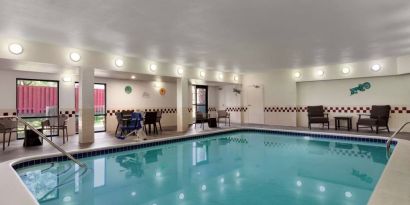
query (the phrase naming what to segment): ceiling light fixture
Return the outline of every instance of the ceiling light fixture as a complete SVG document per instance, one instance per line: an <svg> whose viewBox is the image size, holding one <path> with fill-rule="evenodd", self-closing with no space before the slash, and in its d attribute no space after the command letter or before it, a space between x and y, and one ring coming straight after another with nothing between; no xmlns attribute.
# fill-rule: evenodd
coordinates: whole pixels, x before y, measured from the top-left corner
<svg viewBox="0 0 410 205"><path fill-rule="evenodd" d="M158 66L155 64L150 64L149 69L153 72L155 72L157 70Z"/></svg>
<svg viewBox="0 0 410 205"><path fill-rule="evenodd" d="M219 80L223 80L224 75L222 74L224 73L220 73L219 72L218 77Z"/></svg>
<svg viewBox="0 0 410 205"><path fill-rule="evenodd" d="M71 54L70 52L70 59L74 62L78 62L82 59L81 58L80 54L76 52L72 52Z"/></svg>
<svg viewBox="0 0 410 205"><path fill-rule="evenodd" d="M182 75L184 71L185 70L181 67L183 66L177 66L177 73L180 75Z"/></svg>
<svg viewBox="0 0 410 205"><path fill-rule="evenodd" d="M133 75L132 74L131 79L136 79L136 77L137 76Z"/></svg>
<svg viewBox="0 0 410 205"><path fill-rule="evenodd" d="M237 75L234 75L233 78L234 81L238 81L239 79Z"/></svg>
<svg viewBox="0 0 410 205"><path fill-rule="evenodd" d="M200 71L199 76L200 74L200 77L204 78L205 76L205 72L204 71Z"/></svg>
<svg viewBox="0 0 410 205"><path fill-rule="evenodd" d="M123 60L120 58L119 58L114 61L116 62L114 62L116 67L122 67L124 64L124 60Z"/></svg>
<svg viewBox="0 0 410 205"><path fill-rule="evenodd" d="M22 45L21 45L17 43L14 43L10 44L8 48L9 48L9 52L16 55L22 54L24 49L23 49Z"/></svg>
<svg viewBox="0 0 410 205"><path fill-rule="evenodd" d="M317 75L321 77L325 75L323 74L325 74L323 70L320 70L316 73L319 74Z"/></svg>
<svg viewBox="0 0 410 205"><path fill-rule="evenodd" d="M371 66L371 70L376 72L381 70L382 66L378 64L375 64Z"/></svg>
<svg viewBox="0 0 410 205"><path fill-rule="evenodd" d="M295 78L299 79L301 77L301 73L299 72L295 72L294 75Z"/></svg>
<svg viewBox="0 0 410 205"><path fill-rule="evenodd" d="M66 82L71 82L72 80L73 79L69 76L65 76L64 78L63 76L63 81Z"/></svg>
<svg viewBox="0 0 410 205"><path fill-rule="evenodd" d="M350 72L350 68L348 67L343 67L342 69L342 73L345 74L351 73Z"/></svg>

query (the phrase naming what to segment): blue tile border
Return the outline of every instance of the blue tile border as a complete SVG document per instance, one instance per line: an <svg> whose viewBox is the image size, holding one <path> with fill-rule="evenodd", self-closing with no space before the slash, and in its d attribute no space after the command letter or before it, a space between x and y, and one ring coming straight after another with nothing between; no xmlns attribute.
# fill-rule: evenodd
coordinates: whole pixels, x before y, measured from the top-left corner
<svg viewBox="0 0 410 205"><path fill-rule="evenodd" d="M384 138L375 138L363 136L361 137L338 135L334 135L327 133L314 133L293 131L275 130L266 130L254 128L244 128L240 129L234 130L198 135L190 136L174 139L169 139L165 138L162 141L148 142L142 144L130 145L124 145L123 147L109 148L101 150L88 151L82 152L79 149L79 153L71 154L78 159L96 156L114 153L121 152L138 149L180 142L192 140L212 137L217 136L222 134L235 133L241 132L264 133L286 135L294 137L303 137L308 136L313 138L326 139L333 139L351 141L384 144L388 141ZM53 162L60 162L69 160L66 156L56 156L54 157L49 157L40 159L30 160L22 162L17 163L12 165L15 170L30 166L35 165ZM391 144L396 145L398 141L393 141Z"/></svg>

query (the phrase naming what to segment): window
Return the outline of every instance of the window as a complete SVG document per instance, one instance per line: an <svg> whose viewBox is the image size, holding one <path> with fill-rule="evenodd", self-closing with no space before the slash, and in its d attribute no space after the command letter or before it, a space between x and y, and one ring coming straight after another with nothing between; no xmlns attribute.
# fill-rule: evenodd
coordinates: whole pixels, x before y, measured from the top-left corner
<svg viewBox="0 0 410 205"><path fill-rule="evenodd" d="M47 119L51 121L56 120L59 114L59 81L44 80L22 79L16 79L16 104L17 116L21 117L27 121L36 128L41 128L41 122ZM18 134L17 138L20 139L24 138L24 132L20 131ZM50 133L44 132L48 135L54 135L58 133ZM24 127L19 127L19 130L24 130Z"/></svg>
<svg viewBox="0 0 410 205"><path fill-rule="evenodd" d="M95 84L94 85L94 112L95 110L94 119L95 117L94 124L94 128L95 132L102 132L106 131L106 84L103 84L97 83ZM78 123L79 101L79 83L75 83L75 100L76 122L76 131L78 134Z"/></svg>
<svg viewBox="0 0 410 205"><path fill-rule="evenodd" d="M192 108L193 116L195 117L196 112L201 112L207 114L208 110L208 88L207 86L203 86L195 85L197 86L192 86Z"/></svg>

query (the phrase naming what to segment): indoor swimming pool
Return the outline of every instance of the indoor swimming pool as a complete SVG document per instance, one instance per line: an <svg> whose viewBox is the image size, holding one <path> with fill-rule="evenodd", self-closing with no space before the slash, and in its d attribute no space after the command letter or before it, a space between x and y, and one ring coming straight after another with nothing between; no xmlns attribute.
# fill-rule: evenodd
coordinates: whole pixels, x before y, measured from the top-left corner
<svg viewBox="0 0 410 205"><path fill-rule="evenodd" d="M88 166L87 172L70 161L49 162L45 163L16 167L17 173L36 199L43 205L66 204L99 205L188 205L192 204L215 205L265 205L292 204L309 205L325 204L340 205L345 204L366 205L387 163L385 148L382 140L364 140L358 137L351 140L341 137L295 133L265 132L248 130L231 132L208 136L204 136L193 139L122 151L81 158Z"/></svg>

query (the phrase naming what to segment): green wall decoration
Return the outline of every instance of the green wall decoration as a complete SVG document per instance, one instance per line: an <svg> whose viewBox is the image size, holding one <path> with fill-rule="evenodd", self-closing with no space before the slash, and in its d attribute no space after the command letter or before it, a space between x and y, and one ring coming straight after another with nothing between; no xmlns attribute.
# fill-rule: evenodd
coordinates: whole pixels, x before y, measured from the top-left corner
<svg viewBox="0 0 410 205"><path fill-rule="evenodd" d="M132 87L128 85L125 87L125 93L128 94L132 93Z"/></svg>
<svg viewBox="0 0 410 205"><path fill-rule="evenodd" d="M365 82L365 83L360 84L356 87L350 89L351 95L359 94L358 93L359 91L364 92L364 91L369 89L371 88L371 84L369 82Z"/></svg>

